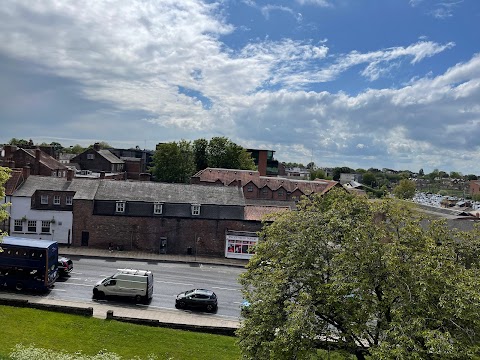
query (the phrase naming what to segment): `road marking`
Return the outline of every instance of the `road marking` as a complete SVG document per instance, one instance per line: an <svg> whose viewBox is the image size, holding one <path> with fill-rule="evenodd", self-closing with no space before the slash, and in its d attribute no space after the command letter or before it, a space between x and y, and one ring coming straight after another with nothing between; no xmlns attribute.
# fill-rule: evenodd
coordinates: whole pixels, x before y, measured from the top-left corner
<svg viewBox="0 0 480 360"><path fill-rule="evenodd" d="M68 282L70 283L63 283L66 285L83 286L86 287L91 287L94 285L90 284L84 284L76 283Z"/></svg>
<svg viewBox="0 0 480 360"><path fill-rule="evenodd" d="M234 288L236 289L231 288L215 287L213 286L210 288L215 289L221 290L236 291L240 291L240 289L238 288Z"/></svg>
<svg viewBox="0 0 480 360"><path fill-rule="evenodd" d="M194 284L186 283L175 282L165 281L156 281L154 282L160 283L171 284L175 284L187 286L192 286L193 288Z"/></svg>

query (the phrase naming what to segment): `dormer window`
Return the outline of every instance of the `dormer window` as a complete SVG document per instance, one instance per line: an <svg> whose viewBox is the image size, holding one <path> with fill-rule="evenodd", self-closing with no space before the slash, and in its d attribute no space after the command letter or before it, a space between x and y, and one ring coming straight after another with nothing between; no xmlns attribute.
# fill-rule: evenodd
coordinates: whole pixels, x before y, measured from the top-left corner
<svg viewBox="0 0 480 360"><path fill-rule="evenodd" d="M48 195L41 195L41 204L44 205L48 205Z"/></svg>
<svg viewBox="0 0 480 360"><path fill-rule="evenodd" d="M89 153L88 155L87 153L87 159L90 160L94 160L94 154L93 153Z"/></svg>
<svg viewBox="0 0 480 360"><path fill-rule="evenodd" d="M192 204L194 205L191 205L191 213L193 216L197 216L200 215L200 205L196 204Z"/></svg>
<svg viewBox="0 0 480 360"><path fill-rule="evenodd" d="M154 205L154 214L158 215L162 214L163 208L163 203L157 202L155 202Z"/></svg>
<svg viewBox="0 0 480 360"><path fill-rule="evenodd" d="M252 186L251 184L247 186L247 191L249 192L253 192L253 184Z"/></svg>
<svg viewBox="0 0 480 360"><path fill-rule="evenodd" d="M125 201L117 201L116 204L116 212L119 213L124 213L125 211Z"/></svg>

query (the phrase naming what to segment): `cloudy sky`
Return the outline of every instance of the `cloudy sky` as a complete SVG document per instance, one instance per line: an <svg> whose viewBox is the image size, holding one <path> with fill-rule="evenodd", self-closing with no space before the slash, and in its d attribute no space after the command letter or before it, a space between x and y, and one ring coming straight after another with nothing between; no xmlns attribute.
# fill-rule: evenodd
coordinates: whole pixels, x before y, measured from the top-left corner
<svg viewBox="0 0 480 360"><path fill-rule="evenodd" d="M464 174L480 174L480 0L233 0L57 1L3 0L0 9L0 143L8 142L12 137L30 139L37 143L57 141L65 146L105 141L114 146L126 148L137 146L153 149L158 142L225 136L244 147L272 149L278 161L313 162L319 166L348 166L354 168L386 167L395 169L460 171Z"/></svg>

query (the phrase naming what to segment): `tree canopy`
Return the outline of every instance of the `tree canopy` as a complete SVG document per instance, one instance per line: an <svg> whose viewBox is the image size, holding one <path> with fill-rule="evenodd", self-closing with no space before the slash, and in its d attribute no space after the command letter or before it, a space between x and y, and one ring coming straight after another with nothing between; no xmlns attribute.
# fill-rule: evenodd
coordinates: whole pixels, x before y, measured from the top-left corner
<svg viewBox="0 0 480 360"><path fill-rule="evenodd" d="M164 143L158 145L153 158L153 167L150 169L157 180L167 182L178 182L187 183L195 172L210 167L233 169L245 169L254 170L255 166L254 162L250 154L243 148L224 137L215 137L208 141L205 139L198 139L192 142L184 140L177 142Z"/></svg>
<svg viewBox="0 0 480 360"><path fill-rule="evenodd" d="M415 195L416 187L416 183L412 181L407 179L403 179L401 180L400 180L398 185L393 189L393 192L396 197L400 199L411 199Z"/></svg>
<svg viewBox="0 0 480 360"><path fill-rule="evenodd" d="M480 231L464 233L449 231L445 223L436 220L421 227L419 213L411 210L406 204L393 199L371 200L334 189L321 197L316 195L301 202L297 211L276 214L274 222L265 224L261 234L262 239L240 280L245 298L250 304L238 333L240 347L245 359L315 359L318 348L343 350L363 360L367 355L372 359L465 359L480 355L480 318L477 313L480 303L479 253Z"/></svg>
<svg viewBox="0 0 480 360"><path fill-rule="evenodd" d="M151 170L157 181L173 183L188 183L195 170L194 157L190 142L184 140L179 141L161 144L158 145L153 157L154 166Z"/></svg>
<svg viewBox="0 0 480 360"><path fill-rule="evenodd" d="M11 170L8 168L4 167L0 167L0 199L4 199L5 197L5 184L9 178ZM4 204L0 204L0 222L2 222L7 219L8 219L9 215L6 209L9 205L8 203ZM0 243L2 239L2 237L7 234L0 232ZM1 252L1 247L0 250Z"/></svg>

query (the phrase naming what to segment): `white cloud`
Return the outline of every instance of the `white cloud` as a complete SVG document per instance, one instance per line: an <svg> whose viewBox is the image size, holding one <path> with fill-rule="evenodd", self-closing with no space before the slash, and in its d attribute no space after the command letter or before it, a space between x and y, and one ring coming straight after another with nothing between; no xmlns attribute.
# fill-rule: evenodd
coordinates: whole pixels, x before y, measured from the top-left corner
<svg viewBox="0 0 480 360"><path fill-rule="evenodd" d="M114 138L114 133L127 137L144 127L144 139L160 133L165 141L223 134L245 146L275 149L278 158L286 161L314 157L317 164L338 166L340 156L346 166L359 167L363 158L370 165L375 158L379 167L406 168L455 167L445 159L464 158L462 165L475 174L478 157L465 158L466 153L479 151L480 121L478 106L480 95L480 55L475 55L468 62L457 64L438 76L415 76L409 83L398 88L364 90L355 95L339 92L311 91L310 84L333 81L352 68L358 69L360 75L371 81L387 76L402 66L413 67L424 60L454 47L454 42L419 41L413 44L363 52L353 51L340 55L333 53L325 40L313 41L254 39L239 50L228 49L221 41L223 35L232 34L235 30L223 17L219 4L206 4L196 0L149 2L120 2L113 6L107 2L93 1L82 3L17 1L3 3L0 12L0 53L32 65L30 70L75 82L86 99L111 106L112 112L99 111L65 120L67 129L85 139L89 138L82 128L94 129L103 140ZM118 114L126 110L135 114L120 121ZM206 108L199 97L209 99L211 107ZM200 96L188 96L182 88L193 91ZM318 0L315 5L329 4ZM314 1L303 1L304 6Z"/></svg>
<svg viewBox="0 0 480 360"><path fill-rule="evenodd" d="M301 5L313 5L321 7L331 7L332 5L330 1L328 0L297 0L295 1Z"/></svg>

